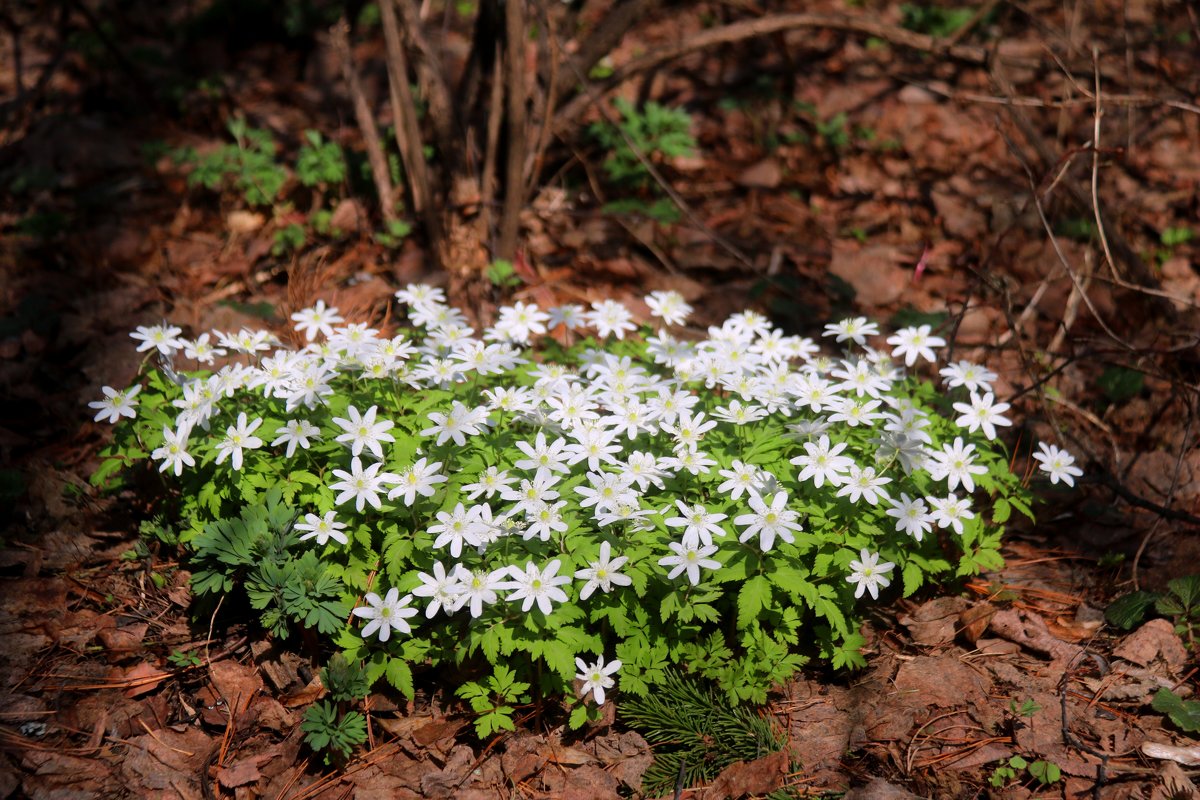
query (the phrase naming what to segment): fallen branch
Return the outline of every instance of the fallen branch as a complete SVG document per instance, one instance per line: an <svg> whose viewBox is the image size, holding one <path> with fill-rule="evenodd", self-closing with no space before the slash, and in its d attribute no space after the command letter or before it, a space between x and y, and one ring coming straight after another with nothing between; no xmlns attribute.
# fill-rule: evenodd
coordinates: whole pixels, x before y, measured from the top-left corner
<svg viewBox="0 0 1200 800"><path fill-rule="evenodd" d="M353 59L348 36L349 26L344 16L331 30L331 39L334 50L340 60L343 74L353 107L357 124L363 137L367 157L384 221L390 224L398 218L395 209L395 197L388 166L373 114L364 94Z"/></svg>
<svg viewBox="0 0 1200 800"><path fill-rule="evenodd" d="M956 44L874 20L856 16L807 13L795 13L741 21L702 32L674 46L657 50L621 66L607 79L589 87L561 108L555 119L555 129L562 130L570 125L590 104L589 94L609 91L634 76L690 54L714 47L795 29L810 28L846 31L882 39L894 45L927 52L979 66L988 64L993 56L990 50L979 46ZM1007 59L1018 66L1035 67L1041 62L1030 59Z"/></svg>

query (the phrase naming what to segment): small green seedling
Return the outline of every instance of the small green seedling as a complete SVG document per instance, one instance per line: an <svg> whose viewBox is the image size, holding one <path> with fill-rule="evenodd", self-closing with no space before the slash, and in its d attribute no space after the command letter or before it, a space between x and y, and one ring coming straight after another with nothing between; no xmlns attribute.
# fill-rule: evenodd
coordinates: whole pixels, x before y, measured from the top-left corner
<svg viewBox="0 0 1200 800"><path fill-rule="evenodd" d="M621 117L616 126L603 122L594 123L590 129L592 135L609 154L604 163L604 168L613 183L640 186L649 185L651 178L650 172L642 162L642 158L652 161L689 156L695 152L697 144L690 131L692 123L691 115L686 110L667 107L654 102L647 102L641 110L626 100L619 98L614 103Z"/></svg>

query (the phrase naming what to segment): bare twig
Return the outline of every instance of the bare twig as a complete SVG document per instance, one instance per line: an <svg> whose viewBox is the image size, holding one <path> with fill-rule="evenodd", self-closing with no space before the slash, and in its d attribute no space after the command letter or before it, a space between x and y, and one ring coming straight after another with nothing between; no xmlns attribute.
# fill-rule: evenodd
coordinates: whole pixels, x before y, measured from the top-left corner
<svg viewBox="0 0 1200 800"><path fill-rule="evenodd" d="M546 41L549 52L548 63L548 85L546 91L538 94L543 105L536 114L542 121L535 146L528 152L524 168L524 173L526 184L526 199L531 198L537 187L537 182L542 170L545 154L551 139L553 116L559 90L559 66L562 54L553 16L546 12L544 1L538 3L538 7L541 12L541 24L546 32Z"/></svg>
<svg viewBox="0 0 1200 800"><path fill-rule="evenodd" d="M496 184L496 165L503 112L503 100L504 82L498 78L503 68L504 53L497 52L495 66L495 78L492 82L491 96L486 124L484 159L483 169L481 177L481 196L486 201L481 204L481 230L490 231L492 208L489 200L494 196Z"/></svg>
<svg viewBox="0 0 1200 800"><path fill-rule="evenodd" d="M1098 190L1098 180L1102 109L1101 102L1101 96L1100 76L1097 64L1098 60L1098 50L1094 45L1092 52L1095 81L1093 124L1091 187L1092 208L1103 250L1110 269L1116 277L1121 277L1120 272L1116 263L1113 259L1100 209Z"/></svg>
<svg viewBox="0 0 1200 800"><path fill-rule="evenodd" d="M1109 225L1105 229L1112 250L1128 270L1130 277L1136 280L1139 285L1152 289L1144 294L1156 298L1155 309L1172 320L1177 316L1172 302L1164 302L1155 288L1156 280L1140 257L1118 232ZM1059 161L1023 112L1013 104L1006 104L1005 109L1026 139L1035 149L1041 162L1048 167ZM1074 204L1103 220L1102 210L1092 202L1092 198L1071 181L1062 182ZM1015 96L1015 90L999 68L999 64L992 64L991 78L1005 96ZM1027 165L1026 174L1032 174Z"/></svg>
<svg viewBox="0 0 1200 800"><path fill-rule="evenodd" d="M440 218L435 209L432 185L424 158L416 106L408 80L408 63L393 4L390 0L384 0L379 7L388 56L388 69L390 96L396 140L404 166L414 211L422 216L431 239L437 240L441 229Z"/></svg>
<svg viewBox="0 0 1200 800"><path fill-rule="evenodd" d="M396 220L395 197L388 166L376 125L375 118L365 97L354 61L348 37L349 25L344 16L331 28L331 41L341 63L343 74L354 110L356 121L362 135L383 218L388 224Z"/></svg>
<svg viewBox="0 0 1200 800"><path fill-rule="evenodd" d="M1137 350L1134 346L1126 341L1110 328L1092 302L1071 266L1060 246L1049 222L1045 214L1043 206L1038 196L1037 184L1029 165L1022 159L1021 164L1027 176L1031 192L1033 193L1036 210L1049 240L1060 263L1066 271L1076 289L1094 317L1110 338L1129 351Z"/></svg>
<svg viewBox="0 0 1200 800"><path fill-rule="evenodd" d="M423 32L424 28L417 9L410 0L390 0L390 4L398 13L404 38L403 42L411 45L414 55L413 64L427 103L428 119L438 142L452 142L461 136L453 99L440 65L437 53L425 38ZM448 147L444 150L449 155L465 152L465 148Z"/></svg>
<svg viewBox="0 0 1200 800"><path fill-rule="evenodd" d="M579 74L588 75L598 62L612 51L631 27L645 14L660 4L663 0L624 0L610 9L603 20L582 44L570 63L570 69ZM564 84L553 97L554 104L561 102L572 88L569 84Z"/></svg>
<svg viewBox="0 0 1200 800"><path fill-rule="evenodd" d="M510 260L514 257L519 229L519 216L526 197L524 174L526 131L526 107L527 91L525 83L525 0L506 0L504 4L505 16L505 44L504 81L506 86L507 132L504 198L502 208L497 252L501 258Z"/></svg>
<svg viewBox="0 0 1200 800"><path fill-rule="evenodd" d="M556 114L555 127L562 131L592 103L591 95L605 92L637 75L687 55L714 47L790 30L805 28L820 28L858 33L882 39L895 45L936 54L977 65L988 64L992 56L987 48L958 44L948 44L944 41L872 19L845 15L799 13L785 14L740 21L699 33L672 47L665 47L636 59L617 69L611 77L590 87L591 91L579 94ZM1037 62L1026 59L1008 59L1022 65L1037 66Z"/></svg>
<svg viewBox="0 0 1200 800"><path fill-rule="evenodd" d="M950 47L959 43L974 30L977 25L994 10L999 3L999 0L989 0L978 9L974 13L965 23L945 39L945 44Z"/></svg>

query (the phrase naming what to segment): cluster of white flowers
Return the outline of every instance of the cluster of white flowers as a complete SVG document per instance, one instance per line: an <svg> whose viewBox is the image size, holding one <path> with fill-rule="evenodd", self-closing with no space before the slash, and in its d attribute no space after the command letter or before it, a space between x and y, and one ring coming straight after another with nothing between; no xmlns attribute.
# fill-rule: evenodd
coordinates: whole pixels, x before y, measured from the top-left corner
<svg viewBox="0 0 1200 800"><path fill-rule="evenodd" d="M454 400L420 422L427 452L406 466L388 461L398 430L384 408L348 406L340 417L323 412L339 376L386 381L418 392L511 373L526 363L519 348L559 326L621 339L637 328L628 308L611 300L546 309L519 302L500 310L497 323L478 336L438 288L413 284L396 294L424 337L384 336L366 325L349 323L322 301L291 316L308 343L300 350L274 349L270 333L250 330L186 340L180 328L164 325L137 328L138 349L208 364L230 352L251 356L183 384L174 427L164 427L162 444L151 454L162 470L179 474L196 463L188 444L197 429L207 431L228 400L244 390L279 400L291 417L259 438L264 419L237 412L236 422L212 438L217 463L241 471L251 450L285 447L289 459L325 438L346 447L346 460L328 470L337 508L382 509L384 499L408 507L433 496L455 471L454 453L499 425L535 432L515 445L522 456L510 464L490 464L460 489L463 502L435 514L427 529L448 562L437 561L409 595L369 593L355 614L370 620L362 635L409 632L413 596L424 599L427 618L466 610L473 618L502 600L550 614L578 581L577 599L631 585L626 561L606 540L588 567L559 575L562 561L513 563L496 569L471 569L464 557L509 536L546 541L567 535L569 500L601 532L617 524L650 530L657 515L672 537L657 564L671 581L682 575L693 585L723 563L716 558L729 532L767 552L805 531L784 482L809 493L827 486L853 504L884 505L897 530L918 542L937 525L960 534L973 515L969 496L984 468L962 436L935 447L928 416L896 389L905 368L936 361L935 348L946 344L926 326L901 329L887 339L888 353L868 345L879 328L861 317L826 326L824 335L847 347L838 357L822 356L816 341L782 333L752 310L735 315L700 341L686 341L661 330L645 339L651 367L597 348L584 354L581 373L547 362L527 370L529 380L490 382L476 407ZM774 415L790 420L797 471L784 477L772 474L746 459L723 468L705 451L705 438L720 424L736 429ZM948 388L965 387L969 401L955 404L958 428L993 440L1009 406L993 399L994 372L961 361L940 370ZM702 502L656 495L673 476L723 477L716 493L745 503L745 514L715 513ZM876 599L893 565L864 549L845 579ZM295 527L318 545L348 542L338 510L306 515ZM668 325L684 325L692 308L675 292L655 292L645 299L652 313ZM922 469L946 487L946 495L894 498L888 487ZM120 393L105 386L97 420L135 416L136 386ZM619 661L579 662L580 678L600 703ZM1066 451L1045 444L1037 457L1054 482L1081 474ZM871 429L873 447L857 454L829 436L842 427ZM726 398L710 417L696 408L704 391Z"/></svg>

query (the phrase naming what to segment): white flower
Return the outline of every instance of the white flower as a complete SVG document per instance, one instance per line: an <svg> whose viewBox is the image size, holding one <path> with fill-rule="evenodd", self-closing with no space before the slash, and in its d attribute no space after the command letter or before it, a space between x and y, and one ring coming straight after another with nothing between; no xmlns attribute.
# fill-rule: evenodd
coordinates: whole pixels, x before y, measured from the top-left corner
<svg viewBox="0 0 1200 800"><path fill-rule="evenodd" d="M427 459L423 457L416 462L407 470L397 476L395 481L396 485L388 494L388 499L394 499L398 496L403 496L405 506L411 507L414 503L418 494L424 497L432 497L435 492L434 485L447 482L446 476L437 473L444 466L442 462L427 463Z"/></svg>
<svg viewBox="0 0 1200 800"><path fill-rule="evenodd" d="M449 576L440 561L433 564L433 574L419 573L418 577L422 584L411 591L414 596L430 598L430 602L426 609L426 616L431 619L444 607L448 615L460 608L463 601L462 591L457 568Z"/></svg>
<svg viewBox="0 0 1200 800"><path fill-rule="evenodd" d="M904 357L906 367L912 367L919 357L932 362L936 362L936 355L933 348L943 346L947 343L943 338L931 335L931 325L922 325L918 327L907 327L899 330L887 339L887 343L893 345L892 356L896 358Z"/></svg>
<svg viewBox="0 0 1200 800"><path fill-rule="evenodd" d="M684 448L676 451L676 456L662 458L658 465L665 471L673 471L686 470L691 476L711 473L711 468L717 465L715 461L708 457L706 453L696 450Z"/></svg>
<svg viewBox="0 0 1200 800"><path fill-rule="evenodd" d="M839 454L847 447L846 443L840 443L831 447L829 437L822 434L817 443L808 442L802 443L807 454L791 458L790 463L803 468L797 478L798 482L812 478L815 486L819 489L826 480L833 486L840 486L845 480L844 472L854 464L853 458Z"/></svg>
<svg viewBox="0 0 1200 800"><path fill-rule="evenodd" d="M665 432L671 434L678 446L694 450L706 433L717 426L717 422L713 420L705 420L705 415L702 411L694 415L688 411L682 411L674 424L662 424L661 429Z"/></svg>
<svg viewBox="0 0 1200 800"><path fill-rule="evenodd" d="M971 392L992 390L992 382L998 378L997 374L981 366L965 360L950 364L940 370L940 374L947 379L948 387L953 388L964 386Z"/></svg>
<svg viewBox="0 0 1200 800"><path fill-rule="evenodd" d="M727 518L726 514L709 512L702 503L690 507L678 499L675 504L682 515L665 519L665 524L672 527L684 527L682 540L685 544L692 543L701 543L706 546L712 545L712 536L724 537L727 532L718 524Z"/></svg>
<svg viewBox="0 0 1200 800"><path fill-rule="evenodd" d="M871 505L877 505L880 499L888 499L889 495L882 485L892 482L890 477L877 476L873 467L866 467L861 469L856 465L850 465L849 470L849 475L844 484L837 493L837 497L848 496L851 502L857 503L860 497Z"/></svg>
<svg viewBox="0 0 1200 800"><path fill-rule="evenodd" d="M228 426L225 438L217 444L218 453L215 460L219 465L229 456L234 470L241 470L243 462L243 449L257 449L263 445L263 440L252 435L263 422L262 418L257 418L252 422L248 422L246 413L242 412L238 416L236 426Z"/></svg>
<svg viewBox="0 0 1200 800"><path fill-rule="evenodd" d="M367 593L364 599L368 605L356 607L352 613L369 621L360 632L365 639L378 631L378 637L381 642L387 642L393 629L405 634L411 633L411 627L407 619L417 615L419 609L408 607L413 595L406 595L400 599L398 588L391 588L384 599L374 593Z"/></svg>
<svg viewBox="0 0 1200 800"><path fill-rule="evenodd" d="M588 472L586 476L591 486L577 486L574 491L584 498L578 504L583 508L594 506L597 513L607 510L612 510L623 503L636 505L636 494L631 490L632 480L627 473Z"/></svg>
<svg viewBox="0 0 1200 800"><path fill-rule="evenodd" d="M479 514L475 506L468 511L460 501L451 512L439 511L435 513L438 522L428 527L428 533L438 534L433 544L434 548L441 548L449 544L451 555L455 558L460 557L464 542L478 548L481 544Z"/></svg>
<svg viewBox="0 0 1200 800"><path fill-rule="evenodd" d="M504 488L510 486L516 479L509 476L508 472L500 469L495 466L488 466L484 472L478 474L476 482L464 485L461 490L467 492L469 500L476 500L482 495L489 499Z"/></svg>
<svg viewBox="0 0 1200 800"><path fill-rule="evenodd" d="M613 585L622 586L631 585L632 579L618 571L628 561L628 557L622 556L615 558L610 558L610 543L605 541L601 544L598 560L589 563L589 567L575 572L575 578L587 581L579 595L580 601L585 600L598 588L606 593L612 590Z"/></svg>
<svg viewBox="0 0 1200 800"><path fill-rule="evenodd" d="M306 531L305 535L299 537L302 542L316 537L318 545L324 546L330 538L343 545L349 544L345 534L341 532L347 527L345 523L336 520L334 511L328 511L323 518L311 513L306 514L303 522L297 522L294 527L298 531Z"/></svg>
<svg viewBox="0 0 1200 800"><path fill-rule="evenodd" d="M685 541L681 543L670 542L668 546L675 554L658 560L659 565L672 567L667 577L672 580L682 572L686 571L689 581L693 585L698 585L700 576L700 568L717 569L721 568L721 562L707 558L717 551L717 545L700 546L699 541Z"/></svg>
<svg viewBox="0 0 1200 800"><path fill-rule="evenodd" d="M364 470L358 457L353 457L350 472L338 469L332 471L333 476L342 480L329 484L329 489L340 493L335 500L336 505L341 505L351 499L355 500L356 510L361 513L366 502L377 510L381 508L380 493L384 492L384 484L397 482L399 476L389 473L379 473L383 462L375 462Z"/></svg>
<svg viewBox="0 0 1200 800"><path fill-rule="evenodd" d="M759 406L752 405L743 405L738 399L733 399L727 407L719 406L713 412L713 417L738 425L744 425L764 419L768 416L767 411Z"/></svg>
<svg viewBox="0 0 1200 800"><path fill-rule="evenodd" d="M969 432L973 432L978 428L982 428L987 440L993 440L996 436L995 425L1010 426L1012 422L1001 414L1010 408L1010 403L995 403L992 392L986 393L982 398L973 392L970 396L971 404L959 403L953 403L953 409L963 414L955 420L957 425L967 427Z"/></svg>
<svg viewBox="0 0 1200 800"><path fill-rule="evenodd" d="M544 541L549 541L553 533L563 533L567 531L568 525L562 514L562 510L566 505L566 501L559 501L552 504L543 502L526 508L526 518L527 526L521 538L528 540L537 537Z"/></svg>
<svg viewBox="0 0 1200 800"><path fill-rule="evenodd" d="M567 594L559 587L571 582L571 577L557 575L562 562L558 559L553 559L544 570L539 570L533 562L528 562L523 570L515 565L509 568L509 574L513 579L501 588L515 590L506 597L507 601L523 600L522 611L527 613L535 603L544 614L549 615L553 609L552 602L568 602Z"/></svg>
<svg viewBox="0 0 1200 800"><path fill-rule="evenodd" d="M601 655L594 664L588 664L580 658L575 659L576 666L580 671L576 678L584 682L580 691L584 697L588 692L592 692L597 705L602 705L605 700L605 690L613 687L615 682L611 676L620 669L622 664L618 659L607 663Z"/></svg>
<svg viewBox="0 0 1200 800"><path fill-rule="evenodd" d="M184 347L184 343L180 336L182 329L174 326L164 324L152 326L138 326L134 332L130 334L131 338L142 341L137 348L137 352L143 352L154 349L164 356L170 356Z"/></svg>
<svg viewBox="0 0 1200 800"><path fill-rule="evenodd" d="M118 391L109 386L103 386L102 391L105 396L104 400L88 402L88 407L99 410L95 417L95 421L104 421L115 423L122 417L135 418L136 414L135 408L137 404L134 399L141 389L141 384L136 384L123 391Z"/></svg>
<svg viewBox="0 0 1200 800"><path fill-rule="evenodd" d="M306 420L298 419L293 419L276 429L277 438L272 441L272 446L287 444L286 457L290 458L294 456L297 446L307 450L310 446L309 438L319 438L320 433L319 428Z"/></svg>
<svg viewBox="0 0 1200 800"><path fill-rule="evenodd" d="M945 498L927 498L932 506L931 519L942 528L951 527L958 536L963 534L963 520L976 517L970 509L970 498L958 499L954 493Z"/></svg>
<svg viewBox="0 0 1200 800"><path fill-rule="evenodd" d="M1065 449L1061 449L1054 445L1039 441L1038 445L1040 452L1033 453L1032 457L1039 462L1039 468L1048 474L1052 484L1056 484L1061 480L1069 486L1074 486L1074 478L1082 476L1084 471L1074 465L1075 461L1074 456Z"/></svg>
<svg viewBox="0 0 1200 800"><path fill-rule="evenodd" d="M216 347L210 344L210 334L206 332L193 341L183 340L185 357L195 360L199 363L210 364L214 363L215 358L226 355L226 349Z"/></svg>
<svg viewBox="0 0 1200 800"><path fill-rule="evenodd" d="M550 308L548 313L549 317L548 324L550 328L554 328L561 324L568 330L574 330L585 325L585 310L577 304L567 304Z"/></svg>
<svg viewBox="0 0 1200 800"><path fill-rule="evenodd" d="M484 605L490 605L496 602L498 598L497 591L505 587L504 579L509 573L507 568L492 571L482 570L471 571L461 564L457 564L454 575L458 582L461 603L468 606L473 619L481 616Z"/></svg>
<svg viewBox="0 0 1200 800"><path fill-rule="evenodd" d="M496 330L504 334L504 338L523 343L528 343L532 334L541 335L547 333L546 322L550 319L549 315L539 309L536 304L528 304L518 301L512 306L502 307L499 311L499 318L495 326Z"/></svg>
<svg viewBox="0 0 1200 800"><path fill-rule="evenodd" d="M925 533L930 531L933 519L923 498L912 499L907 494L902 492L899 500L891 500L892 507L884 511L888 515L896 518L896 531L912 536L917 542L921 542Z"/></svg>
<svg viewBox="0 0 1200 800"><path fill-rule="evenodd" d="M614 334L618 339L623 339L625 333L636 330L636 326L631 321L632 317L629 311L623 304L610 300L592 302L592 311L586 312L585 317L588 323L597 330L602 339Z"/></svg>
<svg viewBox="0 0 1200 800"><path fill-rule="evenodd" d="M728 470L719 470L717 474L727 479L717 487L717 491L723 494L727 494L732 499L738 499L747 491L753 495L758 493L760 482L759 474L761 469L752 464L747 464L735 459Z"/></svg>
<svg viewBox="0 0 1200 800"><path fill-rule="evenodd" d="M195 466L195 458L187 452L187 442L191 429L190 425L179 425L178 431L173 431L167 426L163 427L164 440L162 445L151 453L151 459L156 460L162 460L160 467L160 473L172 469L177 477L181 475L184 465Z"/></svg>
<svg viewBox="0 0 1200 800"><path fill-rule="evenodd" d="M757 535L760 537L760 547L763 552L769 552L777 536L785 542L794 543L793 531L802 532L803 528L797 521L799 516L797 512L786 507L788 499L787 492L780 491L775 494L769 507L758 494L752 493L749 497L749 503L753 513L741 515L735 518L735 524L745 527L738 541L745 542Z"/></svg>
<svg viewBox="0 0 1200 800"><path fill-rule="evenodd" d="M333 418L333 422L345 432L336 437L336 441L351 444L351 456L359 456L364 448L369 449L377 459L383 459L382 442L395 442L394 436L386 432L395 426L390 420L376 420L378 406L372 405L363 415L353 406L347 407L347 418Z"/></svg>
<svg viewBox="0 0 1200 800"><path fill-rule="evenodd" d="M405 289L396 291L394 296L401 302L414 307L445 303L444 289L426 284L408 284Z"/></svg>
<svg viewBox="0 0 1200 800"><path fill-rule="evenodd" d="M864 317L843 319L837 323L827 324L824 329L823 336L836 336L836 342L840 343L849 340L861 346L866 346L866 335L875 335L879 333L877 323L870 322Z"/></svg>
<svg viewBox="0 0 1200 800"><path fill-rule="evenodd" d="M872 599L878 599L878 589L890 586L890 579L884 574L891 572L895 565L890 562L879 563L880 554L876 553L871 553L865 548L860 550L860 559L850 561L851 575L847 577L847 581L857 585L855 597L860 599L865 590L871 594Z"/></svg>
<svg viewBox="0 0 1200 800"><path fill-rule="evenodd" d="M305 334L307 341L313 341L319 332L328 338L334 335L333 324L345 321L342 317L338 315L338 308L327 308L323 300L318 300L315 305L292 314L291 318L296 324L294 329Z"/></svg>
<svg viewBox="0 0 1200 800"><path fill-rule="evenodd" d="M568 454L567 449L567 442L561 438L557 438L548 445L544 432L539 431L532 446L526 441L516 441L516 447L528 457L514 462L514 468L532 471L548 470L558 472L571 473L566 461Z"/></svg>
<svg viewBox="0 0 1200 800"><path fill-rule="evenodd" d="M667 325L683 325L693 309L685 300L683 296L675 291L653 291L645 299L646 304L650 308L652 315L661 318Z"/></svg>
<svg viewBox="0 0 1200 800"><path fill-rule="evenodd" d="M943 445L943 450L932 454L928 469L931 475L937 480L947 479L948 487L952 492L961 482L967 492L973 492L975 488L973 475L986 474L986 467L974 464L974 444L964 445L961 437L956 437L953 444Z"/></svg>
<svg viewBox="0 0 1200 800"><path fill-rule="evenodd" d="M422 436L437 434L436 444L441 446L451 439L460 447L466 446L466 435L475 435L480 433L480 425L486 425L487 412L483 409L470 409L455 399L448 413L432 412L427 416L436 424L420 432Z"/></svg>
<svg viewBox="0 0 1200 800"><path fill-rule="evenodd" d="M574 428L570 435L576 439L562 449L568 464L577 464L585 460L588 464L588 469L595 473L600 470L600 461L609 464L616 464L620 446L617 442L617 433L593 424Z"/></svg>

